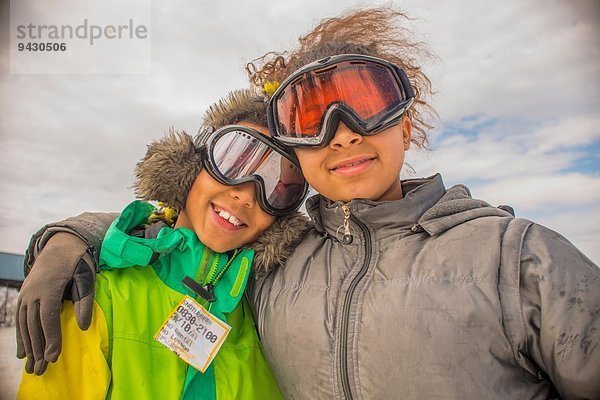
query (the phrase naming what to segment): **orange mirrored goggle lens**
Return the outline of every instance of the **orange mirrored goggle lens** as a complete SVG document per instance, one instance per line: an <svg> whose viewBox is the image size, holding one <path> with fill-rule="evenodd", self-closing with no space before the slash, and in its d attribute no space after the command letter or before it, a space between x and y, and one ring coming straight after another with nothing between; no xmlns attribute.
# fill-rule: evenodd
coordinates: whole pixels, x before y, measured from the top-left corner
<svg viewBox="0 0 600 400"><path fill-rule="evenodd" d="M350 108L362 119L366 121L372 118L382 116L399 104L403 99L402 90L393 71L381 65L366 61L345 61L334 65L305 73L301 77L284 88L276 104L278 122L280 130L280 135L290 137L303 137L319 135L323 122L323 116L331 105L342 104Z"/></svg>

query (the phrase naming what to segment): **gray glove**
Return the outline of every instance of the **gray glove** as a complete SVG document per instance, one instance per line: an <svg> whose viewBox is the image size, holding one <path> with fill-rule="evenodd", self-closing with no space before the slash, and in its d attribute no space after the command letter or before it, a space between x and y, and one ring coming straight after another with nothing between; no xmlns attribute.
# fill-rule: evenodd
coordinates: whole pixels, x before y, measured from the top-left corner
<svg viewBox="0 0 600 400"><path fill-rule="evenodd" d="M78 325L83 331L90 327L94 297L95 273L95 263L89 252L89 247L82 239L72 233L58 232L50 238L38 256L20 291L17 308L17 358L27 357L25 369L27 373L44 374L48 362L56 362L61 351L62 341L60 315L63 299L73 300Z"/></svg>

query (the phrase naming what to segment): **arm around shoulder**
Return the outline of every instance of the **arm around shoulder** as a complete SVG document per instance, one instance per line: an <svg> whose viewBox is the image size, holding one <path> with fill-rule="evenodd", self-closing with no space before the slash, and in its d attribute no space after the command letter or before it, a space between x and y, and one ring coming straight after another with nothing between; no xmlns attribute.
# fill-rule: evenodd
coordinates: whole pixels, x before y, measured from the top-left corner
<svg viewBox="0 0 600 400"><path fill-rule="evenodd" d="M600 314L600 269L563 236L540 225L532 224L525 234L520 259L520 288L521 308L526 331L527 345L527 354L548 376L564 399L600 399Z"/></svg>
<svg viewBox="0 0 600 400"><path fill-rule="evenodd" d="M64 220L48 224L43 227L33 235L31 239L25 255L24 263L26 276L34 264L36 259L51 237L58 232L65 232L73 234L79 237L92 250L96 263L100 247L103 239L111 223L118 217L118 213L96 213L86 212L77 216L71 217Z"/></svg>
<svg viewBox="0 0 600 400"><path fill-rule="evenodd" d="M25 256L25 272L26 278L20 291L17 309L17 357L22 358L27 357L26 371L30 373L43 374L48 362L55 362L60 354L62 345L59 315L64 297L73 301L78 323L81 329L87 329L90 325L94 295L95 270L97 269L97 254L103 237L110 224L118 214L92 213L85 213L78 216L44 226L34 235Z"/></svg>

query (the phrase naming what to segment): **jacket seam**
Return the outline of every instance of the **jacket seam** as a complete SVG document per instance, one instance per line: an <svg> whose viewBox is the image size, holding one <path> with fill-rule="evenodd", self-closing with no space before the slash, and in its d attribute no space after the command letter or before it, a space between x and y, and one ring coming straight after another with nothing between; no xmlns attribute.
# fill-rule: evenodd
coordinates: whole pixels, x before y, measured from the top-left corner
<svg viewBox="0 0 600 400"><path fill-rule="evenodd" d="M385 286L399 283L403 285L414 284L451 284L459 286L464 286L479 285L483 284L493 286L497 286L497 280L490 276L482 277L477 279L471 275L463 275L465 279L458 278L454 279L448 279L441 275L433 275L435 276L428 275L418 276L411 275L397 278L385 279L373 279L373 283L387 285ZM469 279L469 277L473 277L473 279Z"/></svg>
<svg viewBox="0 0 600 400"><path fill-rule="evenodd" d="M503 319L503 330L512 350L515 363L526 371L529 372L522 364L521 358L527 354L527 335L522 308L521 295L520 291L521 257L525 237L533 222L521 219L512 219L509 223L500 243L502 249L501 254L498 289ZM518 243L511 243L507 246L516 246L516 251L511 252L512 247L507 247L506 239L506 235L510 228L517 229L520 227L516 224L526 224L524 228L521 232L509 232L510 235L514 237L513 241ZM515 322L511 323L510 320L505 321L505 317L514 314ZM512 273L514 281L507 281L511 276ZM524 348L525 354L520 350ZM507 260L507 256L513 256Z"/></svg>
<svg viewBox="0 0 600 400"><path fill-rule="evenodd" d="M268 289L279 292L286 291L295 291L304 288L330 289L332 286L323 284L324 285L318 284L307 284L285 285L276 285L272 282L267 284L269 285ZM337 285L332 287L338 287Z"/></svg>
<svg viewBox="0 0 600 400"><path fill-rule="evenodd" d="M529 222L526 227L521 234L520 239L518 254L517 265L516 264L517 272L517 299L519 307L520 326L522 330L522 334L525 341L523 342L525 354L528 354L527 336L527 332L526 328L525 319L523 315L523 311L520 286L521 288L521 264L523 247L525 240L525 238L532 224L533 223Z"/></svg>

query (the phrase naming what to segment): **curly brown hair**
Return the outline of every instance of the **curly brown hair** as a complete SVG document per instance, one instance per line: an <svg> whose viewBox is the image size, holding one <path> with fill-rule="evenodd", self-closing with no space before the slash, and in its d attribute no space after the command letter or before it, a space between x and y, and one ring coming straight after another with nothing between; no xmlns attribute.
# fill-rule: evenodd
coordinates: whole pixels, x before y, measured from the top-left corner
<svg viewBox="0 0 600 400"><path fill-rule="evenodd" d="M426 99L432 95L431 82L419 65L424 59L433 59L433 55L422 42L411 39L410 31L400 23L412 20L407 14L389 7L377 7L354 11L350 11L338 17L325 19L309 33L299 39L299 47L290 51L270 52L248 63L246 67L251 84L261 89L266 82L281 82L299 68L311 62L329 56L344 54L359 54L372 56L384 59L397 65L405 71L412 84L415 95L414 103L407 113L412 120L414 129L411 141L419 147L428 148L428 130L433 128L427 121L436 116L436 112Z"/></svg>

